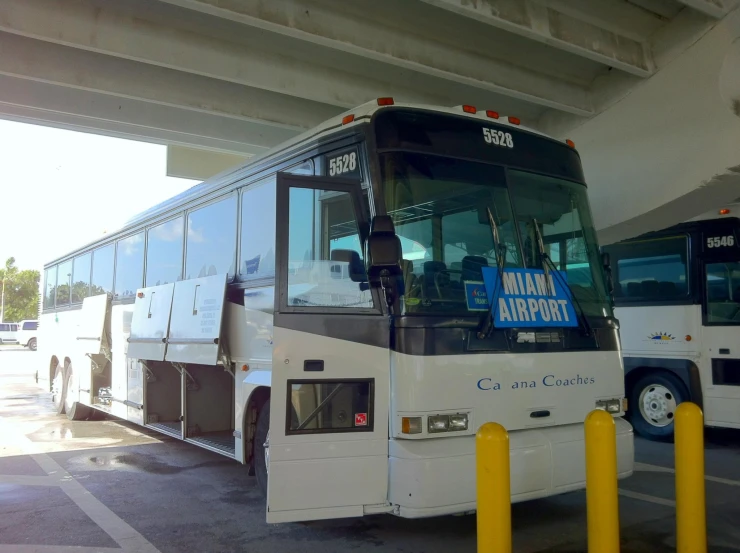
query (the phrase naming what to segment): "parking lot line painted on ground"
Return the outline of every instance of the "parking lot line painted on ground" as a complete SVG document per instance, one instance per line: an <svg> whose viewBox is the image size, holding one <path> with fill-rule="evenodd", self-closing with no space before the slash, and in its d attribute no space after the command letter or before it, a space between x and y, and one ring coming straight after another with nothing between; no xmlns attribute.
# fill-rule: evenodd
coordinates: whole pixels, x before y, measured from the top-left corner
<svg viewBox="0 0 740 553"><path fill-rule="evenodd" d="M651 472L658 472L675 474L675 470L673 468L643 463L636 462L634 467L636 471ZM705 475L705 480L721 484L740 487L740 481L736 480L723 478L709 475Z"/></svg>
<svg viewBox="0 0 740 553"><path fill-rule="evenodd" d="M59 486L65 493L84 513L119 545L121 549L69 546L29 546L21 552L40 552L38 553L77 551L83 552L94 551L117 551L121 553L160 553L158 549L96 498L68 472L47 454L36 452L36 444L20 433L9 423L0 418L0 425L2 442L10 441L14 446L22 445L25 454L29 454L36 463L46 472L47 476L0 475L0 481L20 485ZM15 553L20 551L17 544L0 544L0 553Z"/></svg>

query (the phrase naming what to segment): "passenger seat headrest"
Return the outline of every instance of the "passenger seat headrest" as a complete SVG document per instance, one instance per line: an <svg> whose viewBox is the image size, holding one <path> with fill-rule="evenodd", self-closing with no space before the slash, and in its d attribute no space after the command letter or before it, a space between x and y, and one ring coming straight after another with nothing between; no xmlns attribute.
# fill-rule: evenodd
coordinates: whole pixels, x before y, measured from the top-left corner
<svg viewBox="0 0 740 553"><path fill-rule="evenodd" d="M395 230L393 222L390 216L386 215L377 215L372 219L371 233L395 233Z"/></svg>

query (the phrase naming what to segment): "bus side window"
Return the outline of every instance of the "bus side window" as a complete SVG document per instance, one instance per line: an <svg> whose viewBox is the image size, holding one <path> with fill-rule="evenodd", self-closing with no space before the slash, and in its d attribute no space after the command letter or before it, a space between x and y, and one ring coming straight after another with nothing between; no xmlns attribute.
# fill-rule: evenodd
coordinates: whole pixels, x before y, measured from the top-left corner
<svg viewBox="0 0 740 553"><path fill-rule="evenodd" d="M69 260L60 264L58 267L56 293L56 299L55 303L56 307L64 307L70 305L70 284L72 280L72 260Z"/></svg>
<svg viewBox="0 0 740 553"><path fill-rule="evenodd" d="M276 213L276 178L272 176L265 180L249 186L242 194L241 219L241 237L239 279L244 281L268 278L274 278L275 273Z"/></svg>
<svg viewBox="0 0 740 553"><path fill-rule="evenodd" d="M90 294L94 296L107 293L112 293L113 289L114 263L114 244L112 243L93 251L93 257L91 283L91 290Z"/></svg>
<svg viewBox="0 0 740 553"><path fill-rule="evenodd" d="M90 287L91 262L92 254L88 252L74 259L72 275L72 296L71 301L73 304L82 302L84 298L89 295Z"/></svg>
<svg viewBox="0 0 740 553"><path fill-rule="evenodd" d="M309 307L318 306L346 308L373 308L373 303L370 291L353 277L354 272L363 267L357 220L355 215L350 196L347 192L295 188L291 188L289 199L288 297L288 305L295 307ZM348 258L354 256L354 262Z"/></svg>
<svg viewBox="0 0 740 553"><path fill-rule="evenodd" d="M137 289L141 287L143 282L144 260L144 233L140 232L136 234L120 240L117 242L116 255L116 265L114 289L116 298L130 297L135 295Z"/></svg>
<svg viewBox="0 0 740 553"><path fill-rule="evenodd" d="M184 219L180 216L150 228L147 232L147 255L145 287L154 286L180 281L182 276L183 253Z"/></svg>
<svg viewBox="0 0 740 553"><path fill-rule="evenodd" d="M44 293L44 309L53 309L55 302L56 279L57 271L57 266L55 266L45 270L45 275L44 280L45 284Z"/></svg>
<svg viewBox="0 0 740 553"><path fill-rule="evenodd" d="M187 228L186 267L185 278L192 279L221 274L228 274L230 278L234 276L235 270L237 223L237 196L233 194L225 198L188 213Z"/></svg>
<svg viewBox="0 0 740 553"><path fill-rule="evenodd" d="M634 301L657 302L686 299L690 294L687 258L687 238L678 236L645 241L617 246L613 248L616 265L616 275L615 298L630 302Z"/></svg>

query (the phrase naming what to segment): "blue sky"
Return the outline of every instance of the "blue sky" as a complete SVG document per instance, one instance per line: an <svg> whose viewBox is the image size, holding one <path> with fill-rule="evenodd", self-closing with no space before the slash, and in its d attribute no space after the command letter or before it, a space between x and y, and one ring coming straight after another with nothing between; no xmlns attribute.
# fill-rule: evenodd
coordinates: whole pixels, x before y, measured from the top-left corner
<svg viewBox="0 0 740 553"><path fill-rule="evenodd" d="M188 188L198 182L166 176L166 146L152 144L21 123L0 120L0 167L2 171L0 195L0 265L10 256L15 257L17 266L22 269L39 269L47 262L118 228L133 215Z"/></svg>

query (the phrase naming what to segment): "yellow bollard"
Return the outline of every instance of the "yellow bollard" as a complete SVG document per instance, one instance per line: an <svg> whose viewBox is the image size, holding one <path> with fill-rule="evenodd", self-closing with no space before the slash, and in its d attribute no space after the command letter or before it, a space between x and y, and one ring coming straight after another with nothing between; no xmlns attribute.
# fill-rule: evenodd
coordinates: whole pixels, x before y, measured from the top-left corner
<svg viewBox="0 0 740 553"><path fill-rule="evenodd" d="M593 410L587 417L585 423L587 517L588 543L588 553L619 553L620 549L617 474L616 431L613 417L604 410Z"/></svg>
<svg viewBox="0 0 740 553"><path fill-rule="evenodd" d="M678 553L707 553L704 467L704 450L703 435L704 427L702 410L695 403L685 402L678 406L675 417L675 452L677 549Z"/></svg>
<svg viewBox="0 0 740 553"><path fill-rule="evenodd" d="M511 504L509 439L507 431L500 424L488 422L479 428L476 438L477 511L477 531L478 553L512 553L511 527Z"/></svg>

